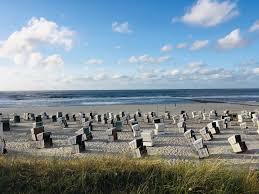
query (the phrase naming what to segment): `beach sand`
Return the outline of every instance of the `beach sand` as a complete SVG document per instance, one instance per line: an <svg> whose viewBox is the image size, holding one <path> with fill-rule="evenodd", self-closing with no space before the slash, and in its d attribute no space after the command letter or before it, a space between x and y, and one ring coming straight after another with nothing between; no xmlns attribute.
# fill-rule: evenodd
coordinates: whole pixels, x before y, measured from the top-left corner
<svg viewBox="0 0 259 194"><path fill-rule="evenodd" d="M45 131L51 131L53 139L54 148L37 149L34 141L31 140L31 135L30 130L32 127L32 121L23 121L20 123L12 124L10 131L4 133L8 152L7 156L26 155L38 156L73 157L86 157L97 154L108 155L114 154L131 156L131 152L128 145L129 142L134 139L129 126L124 125L123 131L118 133L119 141L107 143L107 137L105 132L108 126L100 123L94 123L93 140L86 143L86 152L78 154L71 154L71 148L67 140L71 136L75 135L75 131L79 129L80 125L76 122L68 121L69 128L62 129L57 123L53 123L49 120L44 120ZM204 111L208 112L214 108L221 115L226 108L232 112L239 112L242 110L253 111L259 107L253 106L247 106L235 104L215 103L191 103L193 104L161 105L116 105L94 106L55 107L34 107L12 108L0 108L0 110L4 115L14 113L22 115L25 112L31 112L38 114L42 112L46 112L50 115L55 114L58 110L68 114L83 112L87 113L91 111L99 113L111 112L116 113L123 111L134 113L139 109L143 112L141 113L152 111L163 114L165 110L171 112L171 114L179 114L181 110L185 110L190 116L192 111ZM227 129L222 129L220 134L214 135L214 139L205 143L208 147L210 153L210 157L203 160L217 160L237 164L243 164L250 165L256 168L259 168L259 135L256 131L258 127L253 127L251 120L247 122L248 129L245 132L241 130L239 124L231 126ZM172 124L172 120L165 120L166 128L166 133L155 137L155 143L154 147L147 147L148 153L151 157L160 158L172 161L182 160L193 161L200 161L195 153L185 139L183 134L179 133L176 125ZM235 134L241 134L242 140L246 142L249 151L239 154L233 153L230 145L226 139ZM196 133L196 137L200 138L199 129L207 125L210 121L201 121L201 124L191 118L187 122L187 129L193 129ZM141 129L153 129L155 124L148 124L140 121Z"/></svg>

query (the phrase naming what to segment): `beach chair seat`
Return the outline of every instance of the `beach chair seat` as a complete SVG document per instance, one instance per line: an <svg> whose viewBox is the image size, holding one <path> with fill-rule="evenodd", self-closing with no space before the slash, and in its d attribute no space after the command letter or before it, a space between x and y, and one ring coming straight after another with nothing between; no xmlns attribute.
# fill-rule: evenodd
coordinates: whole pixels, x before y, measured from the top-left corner
<svg viewBox="0 0 259 194"><path fill-rule="evenodd" d="M86 141L94 139L93 138L90 127L83 127L74 133L78 134L76 135L84 135L85 139L81 141Z"/></svg>
<svg viewBox="0 0 259 194"><path fill-rule="evenodd" d="M139 124L135 124L133 125L132 126L133 136L135 137L139 137L141 132L140 129L140 128Z"/></svg>
<svg viewBox="0 0 259 194"><path fill-rule="evenodd" d="M3 137L4 136L0 136L0 154L4 154L7 153L6 147L6 143Z"/></svg>
<svg viewBox="0 0 259 194"><path fill-rule="evenodd" d="M4 138L3 128L0 128L0 154L5 154L7 152L6 148L6 144Z"/></svg>
<svg viewBox="0 0 259 194"><path fill-rule="evenodd" d="M143 145L148 147L152 147L154 144L154 134L153 132L149 130L144 130L146 131L141 132L141 136L143 140Z"/></svg>
<svg viewBox="0 0 259 194"><path fill-rule="evenodd" d="M199 112L193 111L192 114L192 118L196 120L200 119L201 118L201 114Z"/></svg>
<svg viewBox="0 0 259 194"><path fill-rule="evenodd" d="M69 138L68 139L69 144L71 144L71 152L72 154L79 153L86 150L85 143L85 141L87 141L92 139L92 134L88 131L90 130L84 129L81 128L81 129L77 131L76 135Z"/></svg>
<svg viewBox="0 0 259 194"><path fill-rule="evenodd" d="M49 115L45 112L42 112L40 115L42 119L46 120L49 119Z"/></svg>
<svg viewBox="0 0 259 194"><path fill-rule="evenodd" d="M122 111L119 113L120 117L125 117L126 115L124 111Z"/></svg>
<svg viewBox="0 0 259 194"><path fill-rule="evenodd" d="M153 124L154 123L156 124L161 123L161 119L159 118L154 118L153 120Z"/></svg>
<svg viewBox="0 0 259 194"><path fill-rule="evenodd" d="M165 119L169 119L167 120L171 119L171 115L169 111L166 111L164 114Z"/></svg>
<svg viewBox="0 0 259 194"><path fill-rule="evenodd" d="M217 114L216 110L211 110L209 113L209 119L211 120L215 120L217 118Z"/></svg>
<svg viewBox="0 0 259 194"><path fill-rule="evenodd" d="M62 112L57 112L56 115L57 119L58 118L64 117L63 116Z"/></svg>
<svg viewBox="0 0 259 194"><path fill-rule="evenodd" d="M217 127L213 128L215 127L211 128L209 128L210 131L212 135L217 134L221 133L220 132L219 128Z"/></svg>
<svg viewBox="0 0 259 194"><path fill-rule="evenodd" d="M103 124L108 124L108 118L105 116L103 114L101 119Z"/></svg>
<svg viewBox="0 0 259 194"><path fill-rule="evenodd" d="M177 123L178 129L179 129L179 133L185 133L187 130L186 123L184 121L182 122Z"/></svg>
<svg viewBox="0 0 259 194"><path fill-rule="evenodd" d="M56 115L52 115L51 118L52 122L57 122L57 116Z"/></svg>
<svg viewBox="0 0 259 194"><path fill-rule="evenodd" d="M204 120L209 120L209 114L207 113L202 113L203 119Z"/></svg>
<svg viewBox="0 0 259 194"><path fill-rule="evenodd" d="M136 138L130 142L129 141L129 145L131 149L135 149L139 147L143 146L143 138L141 137L137 137L139 138Z"/></svg>
<svg viewBox="0 0 259 194"><path fill-rule="evenodd" d="M31 128L31 134L32 140L37 141L37 135L40 133L44 132L44 126L39 126L41 127L35 127Z"/></svg>
<svg viewBox="0 0 259 194"><path fill-rule="evenodd" d="M156 135L160 135L164 133L165 127L165 123L155 123L154 126L155 124L154 134Z"/></svg>
<svg viewBox="0 0 259 194"><path fill-rule="evenodd" d="M114 114L111 112L109 112L108 115L109 119L114 119Z"/></svg>
<svg viewBox="0 0 259 194"><path fill-rule="evenodd" d="M231 144L233 151L233 152L237 153L241 153L247 151L247 147L245 143L246 142L239 142L235 144Z"/></svg>
<svg viewBox="0 0 259 194"><path fill-rule="evenodd" d="M129 143L130 149L131 149L133 153L133 157L135 158L139 158L147 156L147 151L146 146L143 145L143 138L139 137L141 138L137 138L133 140L130 142Z"/></svg>
<svg viewBox="0 0 259 194"><path fill-rule="evenodd" d="M202 138L195 140L193 143L194 148L197 150L198 150L204 147L203 140Z"/></svg>
<svg viewBox="0 0 259 194"><path fill-rule="evenodd" d="M209 128L205 127L203 128L199 131L203 139L203 140L208 141L212 140L213 139L213 135L211 133L208 129Z"/></svg>
<svg viewBox="0 0 259 194"><path fill-rule="evenodd" d="M198 150L197 150L199 158L200 159L206 158L209 157L209 152L207 146L208 145L204 145L204 147Z"/></svg>
<svg viewBox="0 0 259 194"><path fill-rule="evenodd" d="M41 133L40 133L36 135L37 137L36 147L39 148L49 148L53 146L53 144L51 136L51 132L43 132Z"/></svg>
<svg viewBox="0 0 259 194"><path fill-rule="evenodd" d="M247 151L248 149L245 143L245 141L244 143L241 139L241 136L239 135L234 135L230 137L229 136L228 141L230 144L234 153L241 153Z"/></svg>
<svg viewBox="0 0 259 194"><path fill-rule="evenodd" d="M136 112L136 116L138 117L142 117L142 114L140 110L139 110L137 111Z"/></svg>
<svg viewBox="0 0 259 194"><path fill-rule="evenodd" d="M14 114L12 120L13 123L20 123L21 120L19 115Z"/></svg>
<svg viewBox="0 0 259 194"><path fill-rule="evenodd" d="M193 130L191 129L187 130L184 134L184 136L189 143L194 143L192 142L196 141L196 137Z"/></svg>
<svg viewBox="0 0 259 194"><path fill-rule="evenodd" d="M220 132L220 128L218 127L220 127L217 121L214 121L208 124L207 125L208 129L211 133L212 135L217 134L221 133Z"/></svg>
<svg viewBox="0 0 259 194"><path fill-rule="evenodd" d="M194 141L193 140L193 145L198 154L199 158L202 159L210 156L209 155L208 149L206 145L204 145L203 140L201 137L200 139L198 139Z"/></svg>
<svg viewBox="0 0 259 194"><path fill-rule="evenodd" d="M228 116L228 114L231 112L227 109L223 111L223 115Z"/></svg>
<svg viewBox="0 0 259 194"><path fill-rule="evenodd" d="M134 150L133 152L134 154L133 153L134 158L139 158L147 156L147 151L146 146L142 146L144 147L140 147Z"/></svg>
<svg viewBox="0 0 259 194"><path fill-rule="evenodd" d="M101 122L102 120L102 115L98 114L94 116L96 122Z"/></svg>
<svg viewBox="0 0 259 194"><path fill-rule="evenodd" d="M43 122L34 122L33 124L33 128L43 127L41 126L43 126Z"/></svg>
<svg viewBox="0 0 259 194"><path fill-rule="evenodd" d="M65 114L65 120L68 121L70 120L69 114Z"/></svg>
<svg viewBox="0 0 259 194"><path fill-rule="evenodd" d="M7 118L2 118L0 122L0 130L5 131L10 131L10 120Z"/></svg>
<svg viewBox="0 0 259 194"><path fill-rule="evenodd" d="M116 128L110 128L106 130L107 138L108 142L112 142L118 140L118 136Z"/></svg>
<svg viewBox="0 0 259 194"><path fill-rule="evenodd" d="M117 121L114 123L114 127L115 127L117 132L123 131L122 130L123 126L123 122L121 121Z"/></svg>
<svg viewBox="0 0 259 194"><path fill-rule="evenodd" d="M76 115L74 113L72 116L73 121L75 122L77 119L76 120Z"/></svg>
<svg viewBox="0 0 259 194"><path fill-rule="evenodd" d="M68 128L68 124L64 117L58 117L57 121L59 125L63 128Z"/></svg>
<svg viewBox="0 0 259 194"><path fill-rule="evenodd" d="M148 112L148 115L152 117L156 117L156 113L152 111L153 112Z"/></svg>
<svg viewBox="0 0 259 194"><path fill-rule="evenodd" d="M238 122L241 123L242 123L244 119L244 115L239 114L238 117Z"/></svg>

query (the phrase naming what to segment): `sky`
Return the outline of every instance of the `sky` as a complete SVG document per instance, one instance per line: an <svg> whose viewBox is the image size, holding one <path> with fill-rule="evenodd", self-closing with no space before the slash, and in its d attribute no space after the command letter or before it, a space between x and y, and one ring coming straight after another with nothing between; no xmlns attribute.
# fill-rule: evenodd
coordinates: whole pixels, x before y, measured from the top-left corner
<svg viewBox="0 0 259 194"><path fill-rule="evenodd" d="M153 0L80 0L75 1L55 0L0 0L0 90L34 90L113 89L150 89L207 88L256 88L259 80L259 0L165 0L161 1Z"/></svg>

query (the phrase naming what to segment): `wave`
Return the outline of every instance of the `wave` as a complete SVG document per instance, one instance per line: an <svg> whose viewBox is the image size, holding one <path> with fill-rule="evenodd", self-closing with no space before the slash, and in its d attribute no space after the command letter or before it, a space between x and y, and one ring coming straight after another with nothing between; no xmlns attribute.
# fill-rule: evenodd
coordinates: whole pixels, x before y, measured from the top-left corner
<svg viewBox="0 0 259 194"><path fill-rule="evenodd" d="M205 90L128 90L106 91L56 91L36 92L38 91L30 92L0 92L0 107L23 106L62 106L95 105L124 104L171 104L180 103L203 102L237 102L254 103L259 102L259 89L239 90L209 90L203 89Z"/></svg>

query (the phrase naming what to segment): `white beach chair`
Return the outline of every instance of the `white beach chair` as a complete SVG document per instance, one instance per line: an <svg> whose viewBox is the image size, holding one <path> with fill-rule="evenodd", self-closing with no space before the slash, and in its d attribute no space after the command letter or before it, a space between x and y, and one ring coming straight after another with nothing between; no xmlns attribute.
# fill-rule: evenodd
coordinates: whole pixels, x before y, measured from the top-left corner
<svg viewBox="0 0 259 194"><path fill-rule="evenodd" d="M243 122L244 118L245 117L241 114L239 114L238 117L238 122L241 123Z"/></svg>
<svg viewBox="0 0 259 194"><path fill-rule="evenodd" d="M144 130L146 131L141 132L141 136L143 139L143 145L148 147L152 147L154 144L154 134L153 132L149 130Z"/></svg>
<svg viewBox="0 0 259 194"><path fill-rule="evenodd" d="M239 135L234 135L228 138L228 142L229 142L232 148L234 153L239 153L247 151L247 147L244 141L241 141L241 136Z"/></svg>
<svg viewBox="0 0 259 194"><path fill-rule="evenodd" d="M155 123L155 127L154 132L155 135L163 134L164 133L165 125L164 123Z"/></svg>
<svg viewBox="0 0 259 194"><path fill-rule="evenodd" d="M133 135L135 137L139 137L141 133L140 127L139 124L134 124L136 125L132 125Z"/></svg>

